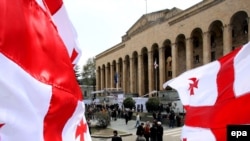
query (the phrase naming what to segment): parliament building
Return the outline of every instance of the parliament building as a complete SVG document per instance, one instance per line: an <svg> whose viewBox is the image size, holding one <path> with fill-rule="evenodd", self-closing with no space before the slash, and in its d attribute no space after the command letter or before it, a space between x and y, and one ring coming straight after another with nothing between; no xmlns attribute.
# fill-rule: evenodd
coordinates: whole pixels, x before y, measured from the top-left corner
<svg viewBox="0 0 250 141"><path fill-rule="evenodd" d="M108 88L119 88L126 94L136 94L139 96L149 95L155 91L159 92L164 91L163 84L167 81L175 77L188 70L204 65L217 59L230 52L236 48L250 41L250 0L204 0L184 10L182 10L177 7L157 11L143 15L127 30L126 34L121 37L121 42L96 55L95 61L96 65L96 90L102 90Z"/></svg>

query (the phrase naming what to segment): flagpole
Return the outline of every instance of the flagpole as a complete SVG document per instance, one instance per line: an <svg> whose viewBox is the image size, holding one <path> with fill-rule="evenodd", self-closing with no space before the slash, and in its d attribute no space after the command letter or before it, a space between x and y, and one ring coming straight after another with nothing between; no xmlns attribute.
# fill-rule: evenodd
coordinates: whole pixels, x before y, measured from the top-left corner
<svg viewBox="0 0 250 141"><path fill-rule="evenodd" d="M117 71L116 80L116 86L118 92L118 84L119 78L118 77L118 73Z"/></svg>
<svg viewBox="0 0 250 141"><path fill-rule="evenodd" d="M146 8L146 15L147 13L147 0L145 0Z"/></svg>
<svg viewBox="0 0 250 141"><path fill-rule="evenodd" d="M157 83L157 66L155 69L155 74L156 86L156 94L158 98L158 96Z"/></svg>
<svg viewBox="0 0 250 141"><path fill-rule="evenodd" d="M156 95L158 95L157 86L157 66L158 68L157 63L155 58L154 64L155 72L155 85Z"/></svg>
<svg viewBox="0 0 250 141"><path fill-rule="evenodd" d="M155 89L157 92L157 86L156 88L157 83L156 78L156 67L155 69Z"/></svg>

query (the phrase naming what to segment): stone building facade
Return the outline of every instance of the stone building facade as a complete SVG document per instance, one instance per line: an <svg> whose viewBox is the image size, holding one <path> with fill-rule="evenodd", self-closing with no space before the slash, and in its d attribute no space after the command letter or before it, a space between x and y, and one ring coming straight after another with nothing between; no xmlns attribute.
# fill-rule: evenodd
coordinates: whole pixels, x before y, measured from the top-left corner
<svg viewBox="0 0 250 141"><path fill-rule="evenodd" d="M203 65L215 60L242 45L246 43L250 40L250 0L204 0L199 3L185 10L175 8L158 11L142 15L126 33L122 38L121 42L96 56L96 89L101 90L105 88L122 88L125 94L137 94L141 96L149 93L153 91L163 91L163 83L190 69ZM119 74L117 84L115 84L115 74ZM154 67L155 63L159 66Z"/></svg>

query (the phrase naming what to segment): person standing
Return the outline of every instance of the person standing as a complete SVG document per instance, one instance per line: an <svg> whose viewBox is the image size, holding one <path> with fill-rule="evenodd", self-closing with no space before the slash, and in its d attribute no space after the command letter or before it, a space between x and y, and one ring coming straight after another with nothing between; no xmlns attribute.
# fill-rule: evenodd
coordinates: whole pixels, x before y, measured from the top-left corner
<svg viewBox="0 0 250 141"><path fill-rule="evenodd" d="M129 116L129 115L127 111L125 111L125 115L124 115L126 126L128 124Z"/></svg>
<svg viewBox="0 0 250 141"><path fill-rule="evenodd" d="M155 119L154 122L153 122L151 127L150 130L150 141L157 141L157 123Z"/></svg>
<svg viewBox="0 0 250 141"><path fill-rule="evenodd" d="M137 136L136 141L146 141L145 137L144 136L144 123L141 123L137 128L136 134Z"/></svg>
<svg viewBox="0 0 250 141"><path fill-rule="evenodd" d="M151 122L147 121L144 128L144 136L146 140L147 141L149 141L150 135L150 123Z"/></svg>
<svg viewBox="0 0 250 141"><path fill-rule="evenodd" d="M176 121L177 127L180 127L181 125L181 117L179 113L176 117Z"/></svg>
<svg viewBox="0 0 250 141"><path fill-rule="evenodd" d="M175 115L174 111L171 111L170 115L169 116L169 122L170 120L169 124L169 128L173 128L175 123Z"/></svg>
<svg viewBox="0 0 250 141"><path fill-rule="evenodd" d="M137 128L136 135L139 136L144 136L144 123L141 123Z"/></svg>
<svg viewBox="0 0 250 141"><path fill-rule="evenodd" d="M88 127L90 135L91 135L91 121L89 117L88 116L87 123Z"/></svg>
<svg viewBox="0 0 250 141"><path fill-rule="evenodd" d="M162 123L158 121L157 124L157 141L163 141L163 128L161 124Z"/></svg>
<svg viewBox="0 0 250 141"><path fill-rule="evenodd" d="M112 135L111 141L122 141L122 139L119 135L118 137L118 133L117 130L114 130L113 133L113 137Z"/></svg>
<svg viewBox="0 0 250 141"><path fill-rule="evenodd" d="M157 121L160 121L161 123L162 117L160 110L157 115Z"/></svg>
<svg viewBox="0 0 250 141"><path fill-rule="evenodd" d="M152 114L154 120L156 120L156 115L155 110Z"/></svg>

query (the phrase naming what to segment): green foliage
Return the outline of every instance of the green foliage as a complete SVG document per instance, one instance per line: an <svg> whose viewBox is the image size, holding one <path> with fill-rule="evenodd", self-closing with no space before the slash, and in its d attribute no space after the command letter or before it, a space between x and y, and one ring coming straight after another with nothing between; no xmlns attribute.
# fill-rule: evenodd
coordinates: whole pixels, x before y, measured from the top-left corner
<svg viewBox="0 0 250 141"><path fill-rule="evenodd" d="M76 79L79 85L82 85L83 83L82 76L82 72L83 74L81 67L78 65L77 64L74 68L75 74Z"/></svg>
<svg viewBox="0 0 250 141"><path fill-rule="evenodd" d="M151 112L156 111L160 108L159 107L160 102L158 98L154 97L151 98L150 97L146 103L146 108L148 112Z"/></svg>
<svg viewBox="0 0 250 141"><path fill-rule="evenodd" d="M86 85L90 85L95 86L96 84L96 75L95 68L96 70L95 66L95 62L94 58L90 58L86 61L88 62L83 66L83 75L82 73L83 77L83 84Z"/></svg>
<svg viewBox="0 0 250 141"><path fill-rule="evenodd" d="M110 118L108 112L105 112L102 111L98 112L95 114L97 121L96 127L101 128L107 128L107 127L110 123Z"/></svg>
<svg viewBox="0 0 250 141"><path fill-rule="evenodd" d="M133 97L127 97L123 102L123 104L125 108L130 108L131 110L134 106L135 108L135 101L131 98Z"/></svg>

